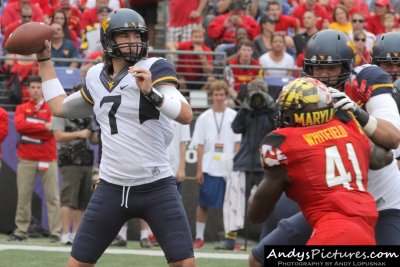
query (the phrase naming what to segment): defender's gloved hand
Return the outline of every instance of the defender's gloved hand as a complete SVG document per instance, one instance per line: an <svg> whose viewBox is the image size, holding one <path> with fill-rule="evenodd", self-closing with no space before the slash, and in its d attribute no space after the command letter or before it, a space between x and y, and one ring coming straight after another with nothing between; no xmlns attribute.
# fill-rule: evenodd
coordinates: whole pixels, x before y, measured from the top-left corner
<svg viewBox="0 0 400 267"><path fill-rule="evenodd" d="M367 87L367 80L363 79L359 84L358 81L355 77L351 82L346 82L345 85L345 91L346 95L350 97L354 102L362 108L364 107L366 102L371 98L372 88L371 86Z"/></svg>

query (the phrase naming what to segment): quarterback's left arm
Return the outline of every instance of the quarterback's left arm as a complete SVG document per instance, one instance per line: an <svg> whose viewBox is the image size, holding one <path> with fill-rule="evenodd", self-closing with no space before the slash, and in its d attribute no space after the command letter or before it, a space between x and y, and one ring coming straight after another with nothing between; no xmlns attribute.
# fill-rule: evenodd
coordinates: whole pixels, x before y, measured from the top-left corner
<svg viewBox="0 0 400 267"><path fill-rule="evenodd" d="M177 89L174 85L170 84L163 84L156 87L163 96L163 102L158 109L162 113L168 117L182 124L188 124L192 121L193 115L192 110L189 104L185 98ZM178 114L177 116L174 114ZM179 108L179 113L178 111Z"/></svg>
<svg viewBox="0 0 400 267"><path fill-rule="evenodd" d="M174 120L182 124L188 124L192 121L193 115L191 108L184 96L179 92L176 86L177 85L177 81L175 73L171 68L170 64L163 60L159 60L152 66L150 70L136 66L129 68L129 71L135 79L140 90L149 101L153 103L160 112L169 118Z"/></svg>

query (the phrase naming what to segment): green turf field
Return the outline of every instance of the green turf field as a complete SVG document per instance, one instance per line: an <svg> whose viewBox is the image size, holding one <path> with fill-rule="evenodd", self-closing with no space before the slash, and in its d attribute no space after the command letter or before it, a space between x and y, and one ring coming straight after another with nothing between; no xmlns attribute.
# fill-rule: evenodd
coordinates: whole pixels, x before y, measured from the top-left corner
<svg viewBox="0 0 400 267"><path fill-rule="evenodd" d="M48 238L31 238L25 242L8 242L6 235L0 234L0 267L64 267L69 254L70 246L65 246L49 243ZM111 267L125 267L130 266L147 267L168 266L162 252L159 248L155 248L148 250L140 248L138 241L129 241L127 248L114 248L108 249L104 255L100 259L96 266ZM247 266L247 256L251 248L249 246L247 252L242 251L222 252L214 250L215 243L206 243L205 248L195 251L196 261L198 267L240 267Z"/></svg>

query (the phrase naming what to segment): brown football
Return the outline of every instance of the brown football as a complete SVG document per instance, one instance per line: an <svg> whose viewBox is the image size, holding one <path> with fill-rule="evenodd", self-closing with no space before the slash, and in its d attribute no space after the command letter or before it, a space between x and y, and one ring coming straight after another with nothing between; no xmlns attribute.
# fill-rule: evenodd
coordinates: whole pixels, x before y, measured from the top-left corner
<svg viewBox="0 0 400 267"><path fill-rule="evenodd" d="M23 24L14 30L8 39L4 46L8 52L24 55L28 55L36 53L42 51L44 48L44 40L51 40L55 32L52 27L43 23L35 22L28 22L30 23Z"/></svg>

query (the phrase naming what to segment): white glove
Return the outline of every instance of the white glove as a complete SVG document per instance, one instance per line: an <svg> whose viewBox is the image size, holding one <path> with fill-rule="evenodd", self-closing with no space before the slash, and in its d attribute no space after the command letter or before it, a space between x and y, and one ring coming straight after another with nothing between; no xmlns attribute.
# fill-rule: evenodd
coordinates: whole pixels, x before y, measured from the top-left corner
<svg viewBox="0 0 400 267"><path fill-rule="evenodd" d="M329 86L329 90L333 98L334 106L335 109L339 109L344 111L348 111L355 112L358 108L357 104L350 99L345 93L338 90L334 88L330 87Z"/></svg>

